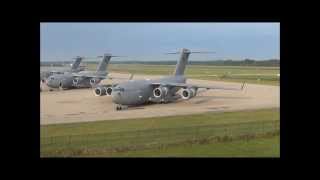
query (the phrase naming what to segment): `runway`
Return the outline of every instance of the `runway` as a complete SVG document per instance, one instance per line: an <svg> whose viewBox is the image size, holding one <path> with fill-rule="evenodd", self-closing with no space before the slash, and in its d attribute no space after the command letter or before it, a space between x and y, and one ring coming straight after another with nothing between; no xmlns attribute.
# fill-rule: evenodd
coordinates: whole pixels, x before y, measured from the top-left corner
<svg viewBox="0 0 320 180"><path fill-rule="evenodd" d="M141 106L117 112L110 96L101 96L103 97L94 96L93 89L76 89L61 91L48 91L47 87L43 87L43 91L40 94L40 108L41 118L40 125L63 123L84 122L104 120L111 120L130 119L148 117L153 117L179 115L191 114L205 112L229 111L255 109L265 108L280 107L280 86L257 85L248 83L243 91L211 90L201 92L195 97L189 100L181 100L167 104L154 104ZM198 85L205 85L209 86L220 85L227 87L240 87L242 83L234 83L215 81L188 79L187 83ZM139 75L135 75L133 79L142 79L146 78L151 79L157 78L163 76ZM130 74L111 73L111 77L129 78ZM116 82L115 80L104 80L101 84Z"/></svg>

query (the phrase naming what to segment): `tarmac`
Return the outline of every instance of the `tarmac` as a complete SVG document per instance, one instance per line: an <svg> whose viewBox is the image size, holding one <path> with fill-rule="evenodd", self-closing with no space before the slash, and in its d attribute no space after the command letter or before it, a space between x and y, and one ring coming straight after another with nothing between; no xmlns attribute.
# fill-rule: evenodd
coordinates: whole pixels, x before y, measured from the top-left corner
<svg viewBox="0 0 320 180"><path fill-rule="evenodd" d="M246 110L268 108L280 108L280 86L261 85L253 84L246 84L245 88L241 91L219 90L213 90L201 91L193 98L189 100L180 100L166 104L149 104L130 108L120 111L116 111L111 96L94 96L93 89L85 89L59 90L49 91L45 84L41 84L43 90L40 93L40 112L41 116L40 123L42 125L48 124L69 123L110 120L133 119L141 118L152 117L183 115L207 112L214 112L229 111ZM241 83L235 83L193 79L188 79L187 82L196 85L203 85L212 86L217 85L227 87L241 87ZM133 79L155 79L163 76L141 75L135 75ZM130 74L111 73L110 76L117 78L129 78ZM114 83L126 80L104 80L101 84Z"/></svg>

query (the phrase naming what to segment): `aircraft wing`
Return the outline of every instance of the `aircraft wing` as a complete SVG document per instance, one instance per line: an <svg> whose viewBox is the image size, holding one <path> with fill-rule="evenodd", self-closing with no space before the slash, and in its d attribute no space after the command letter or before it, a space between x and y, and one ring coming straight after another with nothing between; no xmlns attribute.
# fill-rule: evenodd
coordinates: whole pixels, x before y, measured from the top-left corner
<svg viewBox="0 0 320 180"><path fill-rule="evenodd" d="M53 70L51 71L46 72L46 73L59 74L63 74L64 72L63 71Z"/></svg>
<svg viewBox="0 0 320 180"><path fill-rule="evenodd" d="M112 79L110 80L115 79L119 79L132 80L133 76L133 74L131 74L129 78L125 78L117 77L108 76L108 79Z"/></svg>
<svg viewBox="0 0 320 180"><path fill-rule="evenodd" d="M77 74L73 74L74 77L91 78L97 78L102 79L106 79L106 76L92 75L85 75Z"/></svg>
<svg viewBox="0 0 320 180"><path fill-rule="evenodd" d="M245 84L244 82L241 86L241 88L231 88L220 86L201 86L189 84L183 83L152 83L152 85L157 86L161 86L159 85L164 86L173 87L190 88L195 88L199 89L200 88L204 88L208 90L209 89L213 89L230 90L236 90L234 91L242 90L244 88Z"/></svg>

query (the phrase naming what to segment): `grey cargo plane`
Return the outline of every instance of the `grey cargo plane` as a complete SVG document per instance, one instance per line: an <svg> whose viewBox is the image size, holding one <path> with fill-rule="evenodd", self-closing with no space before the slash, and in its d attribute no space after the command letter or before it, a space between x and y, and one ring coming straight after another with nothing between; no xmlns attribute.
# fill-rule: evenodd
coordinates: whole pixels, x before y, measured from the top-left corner
<svg viewBox="0 0 320 180"><path fill-rule="evenodd" d="M97 71L81 71L77 73L72 73L56 74L51 76L47 79L46 84L51 88L67 89L76 88L88 88L96 86L101 80L105 79L108 74L107 69L107 67L111 58L112 57L116 57L118 56L113 56L110 54L105 54L102 60L97 67Z"/></svg>
<svg viewBox="0 0 320 180"><path fill-rule="evenodd" d="M199 86L186 83L186 79L184 76L184 72L190 53L202 53L200 52L191 52L190 50L183 48L181 51L181 55L179 61L177 62L175 70L173 76L169 76L158 79L152 80L147 79L145 80L131 80L112 86L99 86L95 88L95 93L99 95L99 93L102 95L106 94L112 96L112 101L117 105L115 110L120 110L124 108L124 107L141 105L149 102L160 103L166 103L177 100L181 98L187 100L192 98L196 95L199 88L210 89L237 90L242 90L244 86L244 82L240 89L236 88L230 88L215 86ZM182 88L181 94L176 93ZM170 54L178 54L179 52L174 53L167 53ZM104 93L101 93L102 88L103 90ZM96 90L101 90L97 92Z"/></svg>
<svg viewBox="0 0 320 180"><path fill-rule="evenodd" d="M75 62L71 65L71 67L67 69L57 70L41 71L40 74L40 79L43 84L47 78L52 75L57 74L64 74L65 72L69 73L73 73L83 71L84 69L84 67L81 67L80 64L83 58L79 56L75 58Z"/></svg>

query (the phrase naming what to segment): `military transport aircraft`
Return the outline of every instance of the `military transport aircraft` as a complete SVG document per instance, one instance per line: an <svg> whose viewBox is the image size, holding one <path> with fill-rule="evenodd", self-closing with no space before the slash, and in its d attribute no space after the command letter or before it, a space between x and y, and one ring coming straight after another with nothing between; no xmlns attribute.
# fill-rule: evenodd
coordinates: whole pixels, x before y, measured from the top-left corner
<svg viewBox="0 0 320 180"><path fill-rule="evenodd" d="M73 73L83 71L85 69L82 65L81 67L80 64L83 59L83 57L77 56L75 59L75 61L72 65L71 63L71 67L67 69L58 70L54 70L40 71L40 79L43 84L47 78L52 75L57 74L64 74L66 72Z"/></svg>
<svg viewBox="0 0 320 180"><path fill-rule="evenodd" d="M124 82L118 84L113 87L108 88L107 94L112 96L112 101L117 105L115 110L121 110L127 107L131 106L135 106L148 103L148 102L163 103L171 102L177 100L181 98L186 100L192 98L196 95L199 88L210 89L237 90L242 90L244 86L244 82L240 88L230 88L215 86L199 86L186 83L186 79L184 76L184 72L190 53L206 53L204 52L192 52L189 50L184 48L180 51L181 55L179 60L176 65L175 71L173 76L169 76L158 79L152 80L148 79L144 80L131 80ZM181 94L176 93L182 88ZM178 54L179 52L174 53L166 53L169 54Z"/></svg>
<svg viewBox="0 0 320 180"><path fill-rule="evenodd" d="M81 71L77 73L72 73L56 74L51 76L47 79L46 84L51 88L67 89L76 88L84 88L95 87L101 80L106 79L107 75L108 75L107 68L108 65L111 58L112 57L119 57L117 56L113 56L110 54L104 54L102 61L99 64L96 71ZM97 57L101 57L103 56L99 56Z"/></svg>

